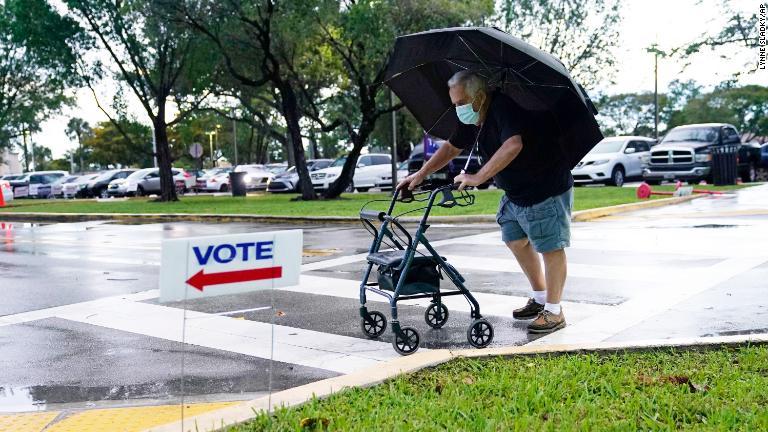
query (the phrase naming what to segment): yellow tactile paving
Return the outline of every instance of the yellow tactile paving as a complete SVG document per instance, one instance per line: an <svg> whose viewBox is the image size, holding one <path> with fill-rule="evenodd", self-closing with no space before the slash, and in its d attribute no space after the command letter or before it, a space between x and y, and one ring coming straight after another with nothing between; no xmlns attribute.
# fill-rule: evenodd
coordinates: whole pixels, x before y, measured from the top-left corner
<svg viewBox="0 0 768 432"><path fill-rule="evenodd" d="M129 432L140 431L155 426L175 421L180 420L181 410L180 405L167 405L165 406L155 406L89 410L73 414L49 427L45 432ZM233 405L237 402L223 402L219 403L187 404L184 413L185 417L196 415Z"/></svg>
<svg viewBox="0 0 768 432"><path fill-rule="evenodd" d="M11 414L6 414L0 415L0 432L40 432L55 418L59 415L59 412L47 411L46 412Z"/></svg>

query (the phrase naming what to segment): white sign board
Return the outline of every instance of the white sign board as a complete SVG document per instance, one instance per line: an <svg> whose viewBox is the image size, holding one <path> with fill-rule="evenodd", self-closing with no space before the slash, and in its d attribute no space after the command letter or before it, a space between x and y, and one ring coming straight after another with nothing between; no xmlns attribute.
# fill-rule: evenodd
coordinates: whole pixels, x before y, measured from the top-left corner
<svg viewBox="0 0 768 432"><path fill-rule="evenodd" d="M302 253L302 229L281 231L163 240L160 281L160 301L164 302L239 293L285 286L298 285Z"/></svg>

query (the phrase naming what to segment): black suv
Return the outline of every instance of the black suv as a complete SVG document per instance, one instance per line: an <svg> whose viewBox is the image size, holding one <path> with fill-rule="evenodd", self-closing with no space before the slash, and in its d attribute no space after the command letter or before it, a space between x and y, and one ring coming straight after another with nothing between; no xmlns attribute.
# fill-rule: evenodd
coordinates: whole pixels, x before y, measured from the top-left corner
<svg viewBox="0 0 768 432"><path fill-rule="evenodd" d="M444 167L429 176L425 179L425 183L435 186L445 185L452 183L454 178L460 174L466 163L470 153L470 149L465 149L461 154L453 159ZM429 158L431 154L425 155L424 146L423 142L414 147L407 161L408 173L411 174L417 172ZM476 173L481 167L480 158L475 151L467 168L467 173ZM493 182L492 178L477 187L480 189L487 189ZM431 138L438 148L443 145L448 141Z"/></svg>
<svg viewBox="0 0 768 432"><path fill-rule="evenodd" d="M650 184L659 184L665 180L679 180L693 183L703 180L711 183L712 177L712 158L711 147L718 145L735 144L739 146L738 151L738 172L743 182L755 182L757 169L760 158L759 150L750 145L742 145L739 134L733 125L721 123L708 123L687 125L675 127L666 134L659 144L653 147L643 172L643 179Z"/></svg>

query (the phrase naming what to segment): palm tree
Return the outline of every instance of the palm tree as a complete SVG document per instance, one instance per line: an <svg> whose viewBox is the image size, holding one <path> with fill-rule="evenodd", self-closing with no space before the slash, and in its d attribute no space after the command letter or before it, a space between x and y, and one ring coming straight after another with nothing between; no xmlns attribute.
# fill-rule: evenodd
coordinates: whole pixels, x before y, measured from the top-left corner
<svg viewBox="0 0 768 432"><path fill-rule="evenodd" d="M92 131L87 121L77 117L73 117L68 122L65 132L70 139L77 140L79 147L78 154L79 152L79 169L80 173L84 173L84 155L83 144L84 138Z"/></svg>

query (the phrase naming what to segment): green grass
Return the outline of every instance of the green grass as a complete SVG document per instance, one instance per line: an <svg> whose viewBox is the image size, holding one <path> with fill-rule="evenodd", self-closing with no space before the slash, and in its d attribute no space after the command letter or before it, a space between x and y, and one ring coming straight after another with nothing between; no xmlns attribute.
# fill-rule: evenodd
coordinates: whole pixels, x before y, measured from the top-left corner
<svg viewBox="0 0 768 432"><path fill-rule="evenodd" d="M663 430L768 430L768 346L706 351L664 351L602 355L580 354L467 360L463 359L393 379L372 388L347 390L323 400L314 399L300 407L276 410L272 415L261 414L251 421L225 430L232 432L324 430L344 431L405 430L428 431L472 431Z"/></svg>
<svg viewBox="0 0 768 432"><path fill-rule="evenodd" d="M126 201L100 202L93 200L15 200L1 211L24 212L88 213L184 213L247 214L291 216L356 216L360 208L364 203L373 199L388 199L389 195L385 193L344 194L341 199L306 202L291 201L294 195L263 193L249 196L245 198L235 198L228 196L184 196L178 202L166 203L158 203L146 198L134 198ZM575 188L575 210L581 210L627 203L637 201L634 188L599 187ZM438 215L459 215L496 214L500 197L502 192L498 190L474 191L477 197L475 206L449 209L437 208L433 214ZM708 189L732 189L740 186L722 187L704 186ZM673 190L672 185L654 188L661 190ZM662 196L655 196L652 198L665 198ZM386 204L377 204L381 208Z"/></svg>

